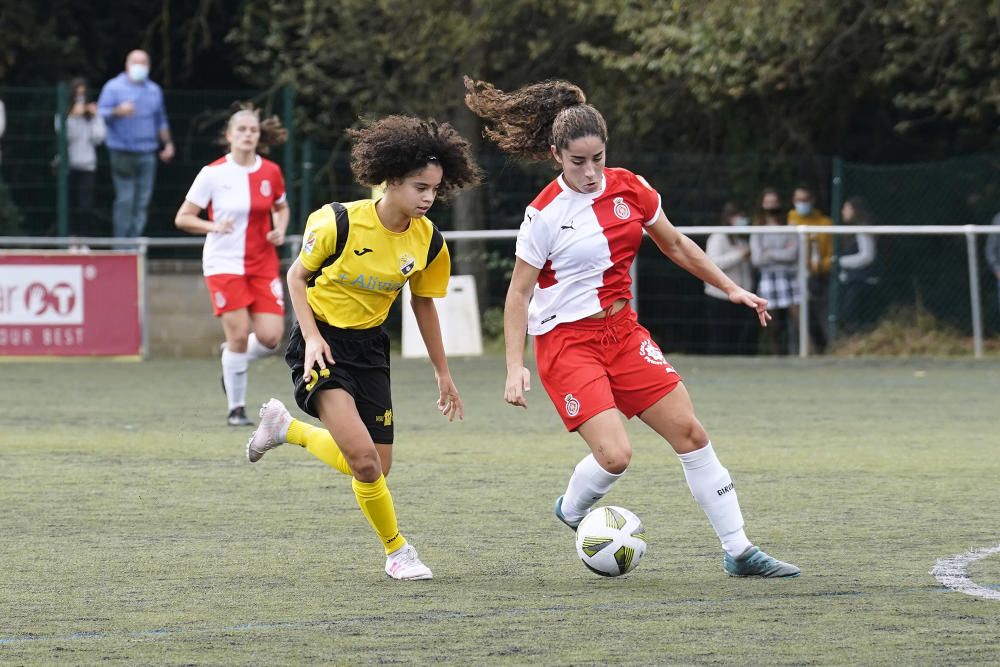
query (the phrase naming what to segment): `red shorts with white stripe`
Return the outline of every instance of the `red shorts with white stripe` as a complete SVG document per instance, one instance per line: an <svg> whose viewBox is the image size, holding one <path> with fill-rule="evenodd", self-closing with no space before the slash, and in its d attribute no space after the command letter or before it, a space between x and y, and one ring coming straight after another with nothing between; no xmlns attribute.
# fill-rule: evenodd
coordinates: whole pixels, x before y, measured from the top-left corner
<svg viewBox="0 0 1000 667"><path fill-rule="evenodd" d="M586 319L559 325L549 332L535 338L535 349L539 378L569 431L573 431L590 418L608 409L618 408L628 419L644 411L673 390L682 379L667 361L647 330L638 323L636 313L627 305L617 313L602 319Z"/></svg>
<svg viewBox="0 0 1000 667"><path fill-rule="evenodd" d="M270 313L284 315L284 294L282 282L278 277L253 276L229 274L217 274L204 277L212 301L215 317L220 316L224 313L245 308L251 313Z"/></svg>

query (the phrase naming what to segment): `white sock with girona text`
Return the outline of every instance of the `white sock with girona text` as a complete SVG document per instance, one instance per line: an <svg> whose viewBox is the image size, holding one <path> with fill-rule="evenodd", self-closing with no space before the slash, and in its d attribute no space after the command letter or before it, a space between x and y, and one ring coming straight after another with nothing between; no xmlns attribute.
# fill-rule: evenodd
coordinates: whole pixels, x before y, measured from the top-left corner
<svg viewBox="0 0 1000 667"><path fill-rule="evenodd" d="M710 441L706 446L693 452L678 455L684 469L686 480L693 495L708 517L726 552L735 557L743 553L751 544L744 531L744 523L738 500L731 477L727 469L719 462Z"/></svg>

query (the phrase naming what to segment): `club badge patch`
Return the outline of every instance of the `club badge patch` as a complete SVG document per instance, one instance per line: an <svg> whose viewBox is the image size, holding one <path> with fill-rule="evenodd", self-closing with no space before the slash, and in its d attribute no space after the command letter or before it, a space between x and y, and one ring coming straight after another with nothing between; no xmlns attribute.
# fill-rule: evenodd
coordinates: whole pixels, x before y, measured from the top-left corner
<svg viewBox="0 0 1000 667"><path fill-rule="evenodd" d="M623 220L627 220L631 215L631 210L627 203L625 203L623 197L617 197L613 199L614 207L613 211L616 217Z"/></svg>
<svg viewBox="0 0 1000 667"><path fill-rule="evenodd" d="M573 417L578 416L581 406L580 401L570 393L565 396L565 411L568 416Z"/></svg>
<svg viewBox="0 0 1000 667"><path fill-rule="evenodd" d="M649 363L655 365L667 365L667 362L662 352L658 347L651 339L647 338L641 345L639 351L641 356Z"/></svg>

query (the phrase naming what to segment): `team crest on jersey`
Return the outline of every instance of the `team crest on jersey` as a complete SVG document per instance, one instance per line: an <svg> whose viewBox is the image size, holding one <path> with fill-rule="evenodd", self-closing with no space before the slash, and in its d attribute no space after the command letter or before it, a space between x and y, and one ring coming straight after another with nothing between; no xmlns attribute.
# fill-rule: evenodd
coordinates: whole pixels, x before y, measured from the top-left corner
<svg viewBox="0 0 1000 667"><path fill-rule="evenodd" d="M566 414L570 417L574 417L578 415L581 407L580 401L570 393L565 395L565 408Z"/></svg>
<svg viewBox="0 0 1000 667"><path fill-rule="evenodd" d="M655 365L667 365L667 361L659 348L651 339L647 338L641 345L639 351L641 356L649 363Z"/></svg>
<svg viewBox="0 0 1000 667"><path fill-rule="evenodd" d="M415 265L415 259L409 255L405 254L400 257L400 270L403 275L406 276L414 269Z"/></svg>
<svg viewBox="0 0 1000 667"><path fill-rule="evenodd" d="M272 189L269 180L265 179L260 182L260 194L265 197L269 197L272 193Z"/></svg>
<svg viewBox="0 0 1000 667"><path fill-rule="evenodd" d="M614 207L613 212L619 219L626 220L631 217L631 209L621 196L613 199Z"/></svg>
<svg viewBox="0 0 1000 667"><path fill-rule="evenodd" d="M307 233L304 241L302 250L304 254L311 254L315 244L316 240L316 236L314 231L310 230Z"/></svg>
<svg viewBox="0 0 1000 667"><path fill-rule="evenodd" d="M227 302L225 295L221 292L215 292L214 297L214 301L217 308L221 309L225 307Z"/></svg>

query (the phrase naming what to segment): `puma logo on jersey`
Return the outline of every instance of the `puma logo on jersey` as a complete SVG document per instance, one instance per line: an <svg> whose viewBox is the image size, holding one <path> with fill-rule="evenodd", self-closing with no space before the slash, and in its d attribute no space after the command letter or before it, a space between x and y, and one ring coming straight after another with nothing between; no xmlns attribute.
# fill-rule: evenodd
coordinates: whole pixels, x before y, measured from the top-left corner
<svg viewBox="0 0 1000 667"><path fill-rule="evenodd" d="M575 229L574 225L573 227L574 221L569 221L571 222L567 225L563 225L562 224L561 229L570 229L575 230Z"/></svg>
<svg viewBox="0 0 1000 667"><path fill-rule="evenodd" d="M372 249L366 247L361 250L354 250L354 254L358 256L362 256L373 251Z"/></svg>

